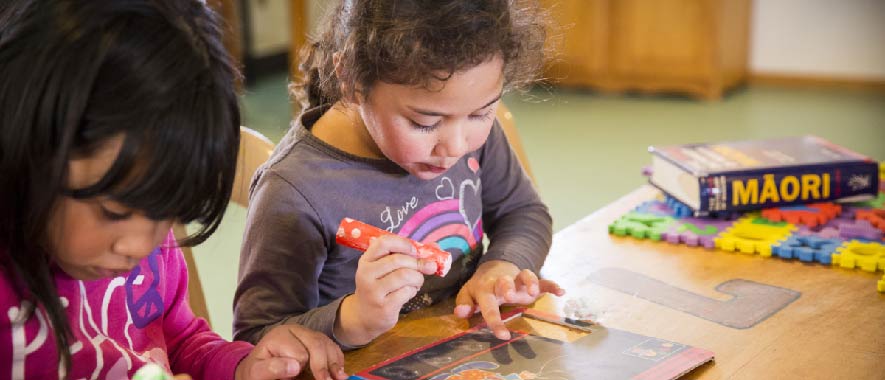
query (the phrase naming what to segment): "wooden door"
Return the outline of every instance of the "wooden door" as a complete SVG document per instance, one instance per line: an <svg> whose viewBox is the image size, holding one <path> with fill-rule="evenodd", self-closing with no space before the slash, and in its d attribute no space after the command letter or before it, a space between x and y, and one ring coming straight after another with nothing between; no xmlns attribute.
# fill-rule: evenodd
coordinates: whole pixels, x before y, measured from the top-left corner
<svg viewBox="0 0 885 380"><path fill-rule="evenodd" d="M615 75L630 78L632 82L657 81L664 78L677 79L693 82L698 81L707 81L711 76L713 68L711 44L713 37L711 1L705 0L619 0L611 2L612 70Z"/></svg>
<svg viewBox="0 0 885 380"><path fill-rule="evenodd" d="M609 55L607 51L609 47L608 16L609 0L543 0L542 4L551 14L551 26L548 31L548 48L552 51L545 74L552 83L570 85L593 85L607 78L608 63Z"/></svg>

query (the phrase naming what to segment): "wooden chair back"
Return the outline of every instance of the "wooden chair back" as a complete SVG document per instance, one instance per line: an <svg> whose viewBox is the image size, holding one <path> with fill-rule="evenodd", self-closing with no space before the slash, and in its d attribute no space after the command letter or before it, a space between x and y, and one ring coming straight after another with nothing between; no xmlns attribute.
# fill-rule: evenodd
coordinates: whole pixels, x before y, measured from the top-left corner
<svg viewBox="0 0 885 380"><path fill-rule="evenodd" d="M506 106L502 102L497 109L497 117L512 149L518 158L523 168L534 183L535 180L528 159L523 147L521 138L517 129L516 128L514 119L512 114Z"/></svg>
<svg viewBox="0 0 885 380"><path fill-rule="evenodd" d="M252 176L261 164L268 160L274 148L274 144L267 138L258 132L246 127L240 127L240 140L236 171L231 198L232 202L244 207L248 207L249 197L249 190ZM188 247L181 247L188 267L188 286L189 302L194 314L205 319L211 324L205 297L192 249ZM176 224L172 227L176 238L180 240L188 235L184 225Z"/></svg>

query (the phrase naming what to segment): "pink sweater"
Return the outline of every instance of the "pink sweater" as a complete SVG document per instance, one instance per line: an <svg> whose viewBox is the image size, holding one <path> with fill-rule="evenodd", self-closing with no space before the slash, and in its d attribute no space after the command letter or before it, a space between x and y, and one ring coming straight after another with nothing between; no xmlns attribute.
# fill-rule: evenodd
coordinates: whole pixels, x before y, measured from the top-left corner
<svg viewBox="0 0 885 380"><path fill-rule="evenodd" d="M119 277L88 281L75 280L55 266L52 273L73 333L71 379L129 379L145 362L157 363L175 373L187 373L195 379L233 379L236 366L253 347L245 342L227 342L211 330L204 319L195 317L187 301L187 268L182 254L170 232L164 242L128 274ZM20 321L20 313L29 302L17 296L10 279L0 271L0 379L55 379L60 377L54 334L47 324L48 318L42 309L33 312L27 320Z"/></svg>

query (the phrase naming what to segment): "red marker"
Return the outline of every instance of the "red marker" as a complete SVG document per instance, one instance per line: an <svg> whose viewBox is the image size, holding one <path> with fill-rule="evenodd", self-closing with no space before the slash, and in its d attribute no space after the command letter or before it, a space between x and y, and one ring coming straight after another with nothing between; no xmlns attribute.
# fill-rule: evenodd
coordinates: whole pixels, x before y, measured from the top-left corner
<svg viewBox="0 0 885 380"><path fill-rule="evenodd" d="M367 250L372 240L379 237L387 235L396 235L371 225L349 218L343 218L340 224L336 236L336 242L345 246L363 251ZM452 259L451 254L433 245L428 245L409 239L412 244L418 253L416 258L429 260L433 261L437 267L435 275L443 277L447 274L451 267Z"/></svg>

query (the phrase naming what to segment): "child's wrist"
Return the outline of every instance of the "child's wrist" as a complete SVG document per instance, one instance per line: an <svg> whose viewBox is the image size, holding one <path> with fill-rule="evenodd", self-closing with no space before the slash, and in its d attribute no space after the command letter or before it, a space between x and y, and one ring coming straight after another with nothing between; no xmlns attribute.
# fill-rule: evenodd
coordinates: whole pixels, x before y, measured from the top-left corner
<svg viewBox="0 0 885 380"><path fill-rule="evenodd" d="M359 304L356 294L352 294L345 297L340 304L338 314L333 329L333 333L340 343L350 346L362 346L367 344L373 340L377 335L373 335L365 324L362 319L358 317L361 313L358 306Z"/></svg>
<svg viewBox="0 0 885 380"><path fill-rule="evenodd" d="M508 271L512 271L519 272L519 267L509 261L497 259L491 259L480 264L476 271L474 275L486 272L495 269L502 269L506 268Z"/></svg>

